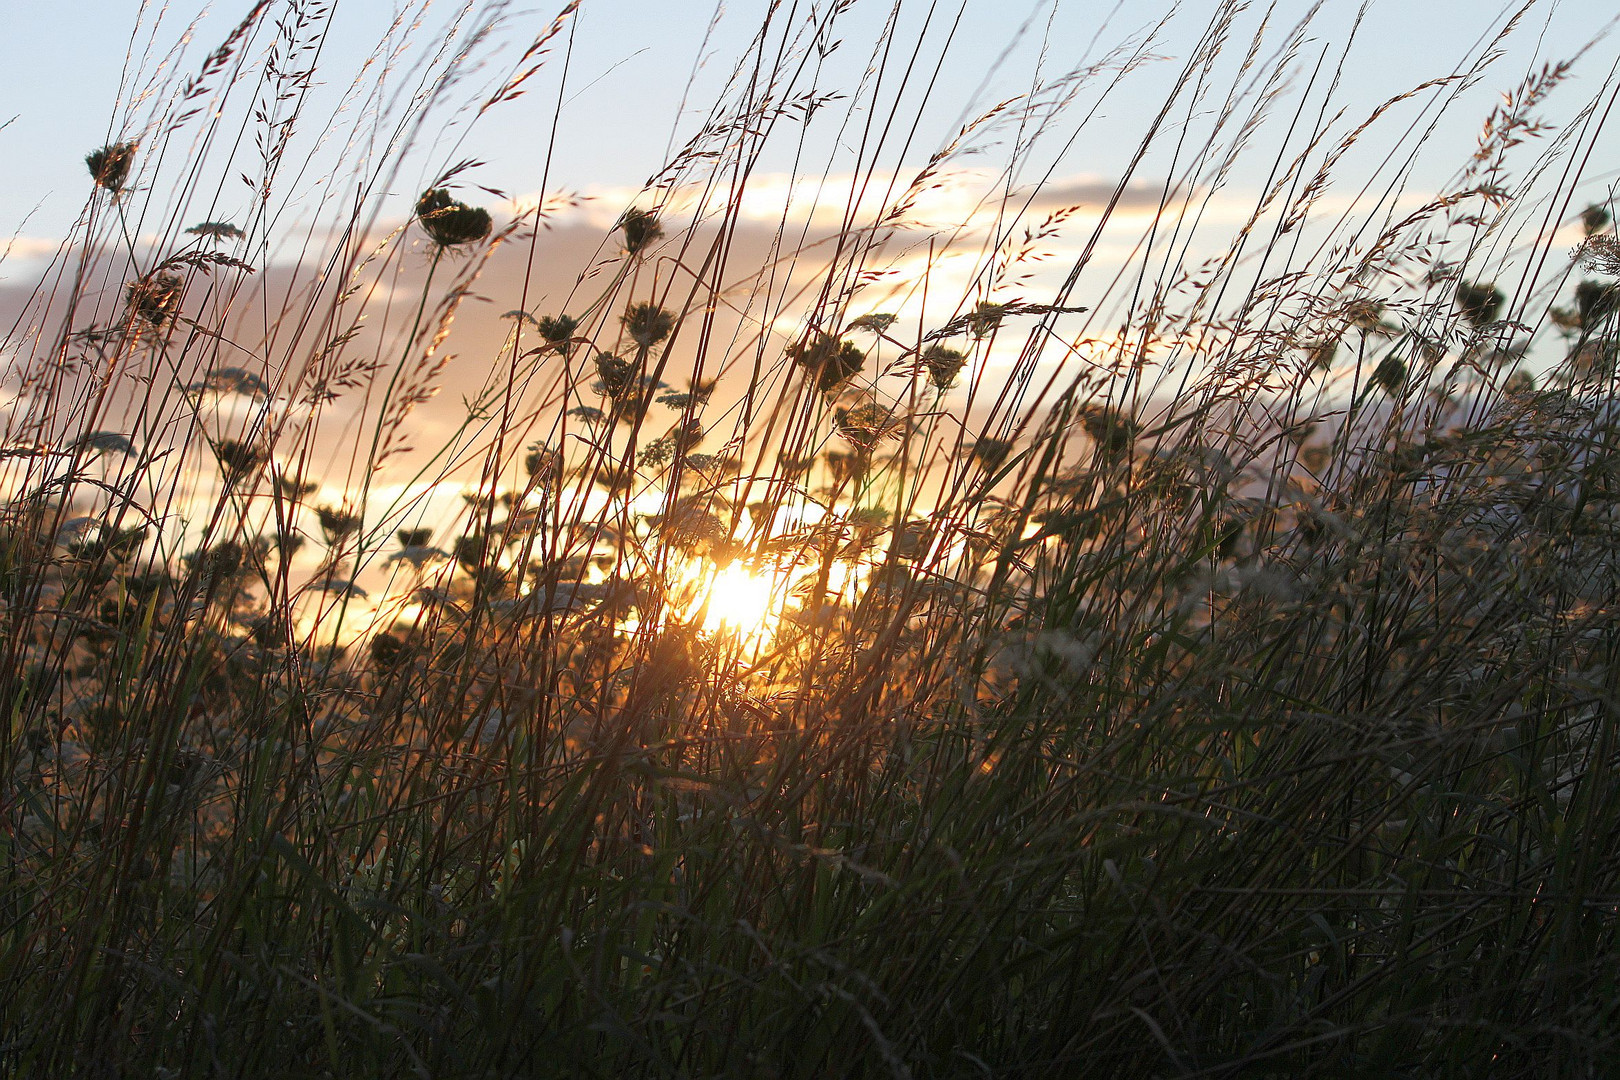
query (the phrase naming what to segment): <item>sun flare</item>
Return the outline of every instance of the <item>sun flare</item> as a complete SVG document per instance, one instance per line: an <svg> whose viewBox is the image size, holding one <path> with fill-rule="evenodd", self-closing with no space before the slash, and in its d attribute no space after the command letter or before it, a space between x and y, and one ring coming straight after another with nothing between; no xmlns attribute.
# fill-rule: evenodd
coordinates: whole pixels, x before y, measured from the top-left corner
<svg viewBox="0 0 1620 1080"><path fill-rule="evenodd" d="M728 631L754 636L768 635L777 607L775 584L771 578L753 573L742 562L734 562L716 572L703 593L704 631L711 633Z"/></svg>

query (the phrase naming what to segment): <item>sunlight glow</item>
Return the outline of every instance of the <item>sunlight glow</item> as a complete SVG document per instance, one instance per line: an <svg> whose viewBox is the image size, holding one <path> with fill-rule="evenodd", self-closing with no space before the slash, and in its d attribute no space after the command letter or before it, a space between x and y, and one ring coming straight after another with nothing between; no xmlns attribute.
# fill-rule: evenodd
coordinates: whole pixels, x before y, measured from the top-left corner
<svg viewBox="0 0 1620 1080"><path fill-rule="evenodd" d="M704 595L704 630L714 634L726 629L751 635L767 635L775 606L772 578L754 575L741 562L734 562L715 574Z"/></svg>

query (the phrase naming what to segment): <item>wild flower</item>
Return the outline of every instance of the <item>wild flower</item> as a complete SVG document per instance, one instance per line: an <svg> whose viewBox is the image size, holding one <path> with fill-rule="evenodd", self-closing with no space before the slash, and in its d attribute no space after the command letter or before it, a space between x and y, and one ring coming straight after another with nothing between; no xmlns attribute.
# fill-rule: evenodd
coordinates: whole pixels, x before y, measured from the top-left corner
<svg viewBox="0 0 1620 1080"><path fill-rule="evenodd" d="M185 233L213 240L233 240L242 239L245 235L242 230L232 223L208 221L187 228Z"/></svg>
<svg viewBox="0 0 1620 1080"><path fill-rule="evenodd" d="M480 533L472 532L455 538L452 551L453 557L464 569L471 570L482 564L491 552L492 546L488 537Z"/></svg>
<svg viewBox="0 0 1620 1080"><path fill-rule="evenodd" d="M893 410L875 401L868 400L850 408L840 407L834 409L833 418L837 431L860 450L869 452L884 440L901 437L906 427L904 419Z"/></svg>
<svg viewBox="0 0 1620 1080"><path fill-rule="evenodd" d="M1613 276L1620 275L1620 238L1611 232L1602 232L1586 238L1576 250L1575 259L1577 263L1601 273Z"/></svg>
<svg viewBox="0 0 1620 1080"><path fill-rule="evenodd" d="M972 444L972 453L976 461L987 471L994 471L1004 462L1014 445L1011 440L991 437L981 437Z"/></svg>
<svg viewBox="0 0 1620 1080"><path fill-rule="evenodd" d="M161 329L170 323L179 311L184 289L184 280L175 273L164 271L147 275L126 285L126 303L132 317L141 321L156 329Z"/></svg>
<svg viewBox="0 0 1620 1080"><path fill-rule="evenodd" d="M415 207L416 220L432 240L442 249L479 242L491 233L492 220L487 210L473 207L454 199L446 189L432 188L422 193Z"/></svg>
<svg viewBox="0 0 1620 1080"><path fill-rule="evenodd" d="M670 335L676 320L672 313L651 302L631 304L621 318L625 330L635 344L643 350L650 349Z"/></svg>
<svg viewBox="0 0 1620 1080"><path fill-rule="evenodd" d="M922 357L923 364L933 385L940 391L951 389L955 384L958 376L967 361L966 355L960 351L940 344L933 344L924 350Z"/></svg>
<svg viewBox="0 0 1620 1080"><path fill-rule="evenodd" d="M1584 280L1576 286L1575 297L1581 328L1590 331L1620 308L1620 285L1592 280Z"/></svg>
<svg viewBox="0 0 1620 1080"><path fill-rule="evenodd" d="M544 315L535 320L536 329L548 347L564 355L570 351L572 340L579 324L577 319L566 315Z"/></svg>
<svg viewBox="0 0 1620 1080"><path fill-rule="evenodd" d="M1327 339L1306 344L1303 348L1306 354L1306 359L1309 369L1313 371L1326 371L1330 369L1336 357L1340 344L1338 340L1332 339Z"/></svg>
<svg viewBox="0 0 1620 1080"><path fill-rule="evenodd" d="M592 426L600 425L608 419L602 409L590 406L577 406L568 410L568 415L573 416Z"/></svg>
<svg viewBox="0 0 1620 1080"><path fill-rule="evenodd" d="M639 386L639 368L635 363L607 352L599 352L594 360L599 381L598 386L601 394L616 401L628 399Z"/></svg>
<svg viewBox="0 0 1620 1080"><path fill-rule="evenodd" d="M527 475L538 479L543 483L551 478L560 466L560 456L554 448L542 445L533 445L526 452L523 459L523 467Z"/></svg>
<svg viewBox="0 0 1620 1080"><path fill-rule="evenodd" d="M451 558L450 554L431 544L425 539L418 543L403 543L400 549L390 554L386 561L390 563L404 562L412 566L415 570L420 571L427 563ZM413 533L431 535L431 530L407 530Z"/></svg>
<svg viewBox="0 0 1620 1080"><path fill-rule="evenodd" d="M254 398L264 398L270 395L269 387L260 375L239 367L222 367L210 371L202 378L187 385L187 390L193 392L235 393Z"/></svg>
<svg viewBox="0 0 1620 1080"><path fill-rule="evenodd" d="M1585 208L1581 215L1581 221L1584 234L1588 239L1601 233L1611 225L1613 219L1608 207L1600 204L1593 204Z"/></svg>
<svg viewBox="0 0 1620 1080"><path fill-rule="evenodd" d="M352 580L341 578L326 578L319 583L322 591L341 598L365 599L369 597L369 592Z"/></svg>
<svg viewBox="0 0 1620 1080"><path fill-rule="evenodd" d="M95 431L82 436L77 443L79 447L100 452L116 452L132 457L137 453L135 446L128 436L116 432L104 431Z"/></svg>
<svg viewBox="0 0 1620 1080"><path fill-rule="evenodd" d="M1098 406L1088 406L1079 412L1079 424L1096 445L1100 454L1108 458L1117 458L1127 453L1134 445L1137 435L1137 424L1115 409Z"/></svg>
<svg viewBox="0 0 1620 1080"><path fill-rule="evenodd" d="M361 521L360 517L347 507L340 508L328 506L317 507L317 516L324 540L329 547L337 545L350 536L360 527Z"/></svg>
<svg viewBox="0 0 1620 1080"><path fill-rule="evenodd" d="M880 335L887 332L897 320L898 316L891 313L872 313L858 317L850 322L849 330L864 330Z"/></svg>
<svg viewBox="0 0 1620 1080"><path fill-rule="evenodd" d="M705 436L705 430L700 421L694 417L679 421L669 429L665 436L676 451L684 454L696 448L702 441Z"/></svg>
<svg viewBox="0 0 1620 1080"><path fill-rule="evenodd" d="M1533 393L1536 388L1535 378L1530 372L1521 368L1512 371L1503 382L1503 392L1511 396L1523 396Z"/></svg>
<svg viewBox="0 0 1620 1080"><path fill-rule="evenodd" d="M640 253L645 247L661 237L664 233L656 212L633 208L626 211L619 220L617 227L623 232L625 248L628 253L634 255Z"/></svg>
<svg viewBox="0 0 1620 1080"><path fill-rule="evenodd" d="M789 347L787 354L791 360L807 371L819 392L830 393L862 370L865 363L865 353L852 342L826 334L815 333Z"/></svg>
<svg viewBox="0 0 1620 1080"><path fill-rule="evenodd" d="M1495 321L1506 298L1499 288L1490 284L1459 282L1455 294L1457 310L1464 320L1472 326L1481 327Z"/></svg>
<svg viewBox="0 0 1620 1080"><path fill-rule="evenodd" d="M418 650L408 636L390 631L384 631L373 636L368 644L368 652L374 668L381 672L392 672L402 667L417 654Z"/></svg>
<svg viewBox="0 0 1620 1080"><path fill-rule="evenodd" d="M252 572L267 552L267 546L257 541L249 543L228 539L197 549L185 557L185 562L202 577L219 581L227 581Z"/></svg>
<svg viewBox="0 0 1620 1080"><path fill-rule="evenodd" d="M987 338L997 330L1008 311L1009 304L980 301L967 318L967 329L972 336L980 339Z"/></svg>
<svg viewBox="0 0 1620 1080"><path fill-rule="evenodd" d="M1342 317L1349 326L1366 331L1375 329L1380 326L1384 310L1384 303L1370 298L1356 298L1345 303L1342 309Z"/></svg>
<svg viewBox="0 0 1620 1080"><path fill-rule="evenodd" d="M250 443L232 439L224 439L215 444L214 451L223 473L227 480L232 481L241 479L257 470L267 460L267 454L260 448Z"/></svg>
<svg viewBox="0 0 1620 1080"><path fill-rule="evenodd" d="M867 466L867 455L828 449L823 456L834 483L839 485L859 480L865 473Z"/></svg>
<svg viewBox="0 0 1620 1080"><path fill-rule="evenodd" d="M714 477L734 472L740 463L735 456L720 454L688 454L685 459L686 466L695 471Z"/></svg>
<svg viewBox="0 0 1620 1080"><path fill-rule="evenodd" d="M1370 375L1370 385L1393 397L1399 395L1404 385L1407 375L1407 365L1405 360L1399 356L1392 354L1383 358Z"/></svg>
<svg viewBox="0 0 1620 1080"><path fill-rule="evenodd" d="M662 539L677 549L689 554L696 554L706 550L726 536L726 525L716 515L699 505L679 505L667 516L654 515L647 520L656 526Z"/></svg>
<svg viewBox="0 0 1620 1080"><path fill-rule="evenodd" d="M137 140L109 144L88 154L84 159L95 184L115 194L122 191L129 176L138 146Z"/></svg>
<svg viewBox="0 0 1620 1080"><path fill-rule="evenodd" d="M319 485L294 474L278 470L273 472L273 481L276 492L283 498L291 500L297 500L315 492L319 489Z"/></svg>

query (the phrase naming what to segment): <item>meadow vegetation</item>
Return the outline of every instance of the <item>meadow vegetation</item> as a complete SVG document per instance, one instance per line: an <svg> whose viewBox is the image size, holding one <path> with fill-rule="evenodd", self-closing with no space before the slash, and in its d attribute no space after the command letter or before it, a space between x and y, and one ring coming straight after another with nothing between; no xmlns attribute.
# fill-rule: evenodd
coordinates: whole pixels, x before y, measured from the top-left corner
<svg viewBox="0 0 1620 1080"><path fill-rule="evenodd" d="M1163 101L1144 103L1135 162L1092 203L1042 204L1044 147L1084 141L1157 47L1154 30L970 117L939 147L914 147L886 80L923 84L946 60L933 32L893 43L854 85L821 81L849 1L776 7L709 110L558 291L489 268L545 262L568 199L505 200L453 151L408 181L446 115L486 125L565 60L572 5L487 87L463 75L510 19L469 6L444 42L396 28L331 117L306 113L331 12L310 0L261 0L212 53L114 117L108 145L88 150L84 214L6 330L0 513L0 1075L22 1077L1607 1076L1620 1026L1620 626L1620 413L1615 407L1620 248L1599 174L1615 80L1571 86L1582 60L1515 73L1492 63L1530 14L1495 27L1458 67L1364 115L1339 114L1331 85L1344 54L1289 26L1248 41L1242 5L1218 5ZM739 240L755 167L823 122L863 149L835 224L781 215L762 254ZM1464 87L1505 90L1446 188L1413 192L1402 179ZM920 221L929 197L963 174L983 185L968 225ZM312 197L296 140L310 126L345 153ZM1232 171L1259 153L1264 181L1229 228ZM475 323L498 326L497 349L453 352ZM1345 188L1338 173L1371 146L1381 164ZM454 424L422 419L459 397Z"/></svg>

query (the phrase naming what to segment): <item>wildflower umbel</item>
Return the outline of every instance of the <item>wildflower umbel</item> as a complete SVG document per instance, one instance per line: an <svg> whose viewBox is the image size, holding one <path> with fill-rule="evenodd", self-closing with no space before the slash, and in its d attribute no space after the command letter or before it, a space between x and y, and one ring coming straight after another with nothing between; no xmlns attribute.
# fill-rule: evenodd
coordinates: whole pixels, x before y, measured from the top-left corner
<svg viewBox="0 0 1620 1080"><path fill-rule="evenodd" d="M1602 232L1612 224L1612 216L1606 206L1595 204L1587 207L1582 213L1581 218L1584 235L1590 237Z"/></svg>
<svg viewBox="0 0 1620 1080"><path fill-rule="evenodd" d="M161 329L170 322L178 311L184 289L184 281L177 275L169 271L144 276L126 286L126 299L131 315L157 329Z"/></svg>
<svg viewBox="0 0 1620 1080"><path fill-rule="evenodd" d="M865 354L853 342L825 334L817 334L788 348L788 354L793 361L806 369L815 379L818 390L828 394L864 368Z"/></svg>
<svg viewBox="0 0 1620 1080"><path fill-rule="evenodd" d="M1505 300L1504 294L1494 285L1478 283L1461 282L1457 287L1455 296L1458 313L1472 326L1479 327L1495 321Z"/></svg>
<svg viewBox="0 0 1620 1080"><path fill-rule="evenodd" d="M264 463L266 456L262 450L250 444L236 440L226 439L218 442L214 448L223 473L228 480L238 479L251 473Z"/></svg>
<svg viewBox="0 0 1620 1080"><path fill-rule="evenodd" d="M636 366L630 362L607 352L599 352L596 358L596 367L603 394L611 399L617 400L626 396L636 387L638 373Z"/></svg>
<svg viewBox="0 0 1620 1080"><path fill-rule="evenodd" d="M547 344L548 348L566 355L569 350L574 334L579 325L577 319L566 315L544 315L535 321L536 329Z"/></svg>
<svg viewBox="0 0 1620 1080"><path fill-rule="evenodd" d="M1391 396L1398 395L1407 378L1407 364L1400 356L1391 355L1383 359L1377 366L1371 376L1371 384Z"/></svg>
<svg viewBox="0 0 1620 1080"><path fill-rule="evenodd" d="M663 235L662 227L658 222L656 213L632 207L623 214L618 224L624 235L625 246L628 253L635 254Z"/></svg>
<svg viewBox="0 0 1620 1080"><path fill-rule="evenodd" d="M243 238L245 234L240 228L229 222L206 221L190 227L185 230L187 234L214 240L234 240Z"/></svg>
<svg viewBox="0 0 1620 1080"><path fill-rule="evenodd" d="M432 240L442 248L475 243L488 236L492 227L492 221L488 211L454 200L446 189L432 188L423 193L416 206L416 216L419 223Z"/></svg>
<svg viewBox="0 0 1620 1080"><path fill-rule="evenodd" d="M963 352L936 343L924 351L922 358L924 366L928 372L930 380L937 389L943 391L952 388L967 359Z"/></svg>
<svg viewBox="0 0 1620 1080"><path fill-rule="evenodd" d="M136 140L109 144L88 154L84 160L96 185L116 194L121 191L127 181L138 145Z"/></svg>
<svg viewBox="0 0 1620 1080"><path fill-rule="evenodd" d="M641 348L650 349L670 335L676 322L673 314L651 302L630 304L621 320L628 335Z"/></svg>
<svg viewBox="0 0 1620 1080"><path fill-rule="evenodd" d="M1611 314L1620 309L1620 285L1592 280L1579 282L1575 291L1575 298L1580 317L1580 324L1583 329L1590 330Z"/></svg>
<svg viewBox="0 0 1620 1080"><path fill-rule="evenodd" d="M904 421L891 410L874 401L866 401L852 408L839 408L834 410L834 424L839 433L859 449L868 452L884 440L902 435L905 427Z"/></svg>
<svg viewBox="0 0 1620 1080"><path fill-rule="evenodd" d="M348 509L323 506L317 509L317 515L324 538L329 546L334 546L355 532L361 525L360 517Z"/></svg>

